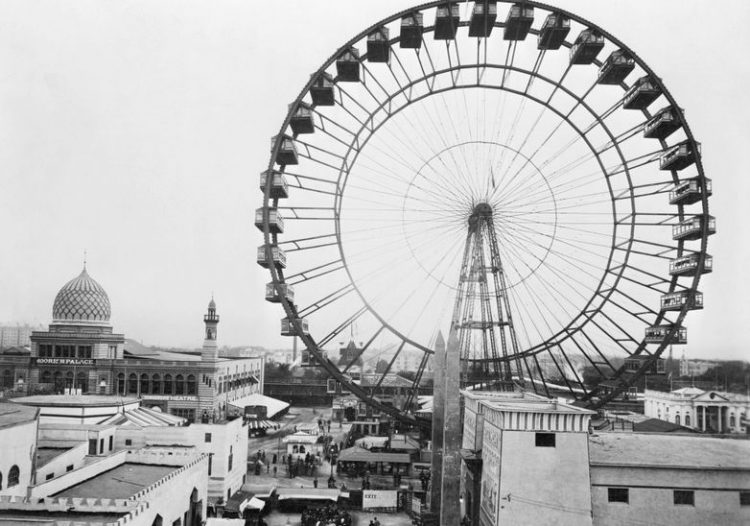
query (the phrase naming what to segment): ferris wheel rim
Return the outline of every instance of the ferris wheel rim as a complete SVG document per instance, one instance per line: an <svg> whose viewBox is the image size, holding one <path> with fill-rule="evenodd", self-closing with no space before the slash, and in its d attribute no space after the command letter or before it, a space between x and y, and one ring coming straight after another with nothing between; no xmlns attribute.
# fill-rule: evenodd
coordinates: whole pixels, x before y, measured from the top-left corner
<svg viewBox="0 0 750 526"><path fill-rule="evenodd" d="M538 2L530 1L524 3L552 13L560 13L579 23L595 30L603 35L609 41L628 52L659 87L671 107L680 109L672 95L662 81L641 58L626 45L597 25L571 12ZM446 5L445 1L434 1L407 9L380 21L357 35L336 51L315 73L292 105L295 108L309 91L315 79L330 66L343 51L360 41L377 28L393 22L406 15ZM652 355L657 358L663 351L689 310L684 306L677 316L673 329ZM427 353L433 353L432 349L418 344L405 337L401 337L387 321L379 319L387 330ZM700 249L692 251L697 253L701 265L706 256L708 233L704 231L700 239ZM296 306L282 297L281 302L288 317L295 324ZM684 115L679 111L679 119L688 141L697 144ZM275 286L284 283L284 274L271 265L269 269ZM267 247L277 242L277 234L270 233L267 222L264 227L264 239ZM309 350L322 350L311 336L302 334L302 339ZM701 156L697 156L695 161L700 180L706 181ZM268 169L273 170L279 146L278 141L273 147ZM696 274L687 290L697 291L701 275ZM709 214L708 197L704 194L701 199L702 213ZM685 250L684 241L680 240L675 247L678 258ZM279 135L283 134L291 119L291 108L280 130ZM676 216L681 220L685 217L683 206L678 204ZM279 201L270 198L267 189L264 193L264 206L268 208L270 200ZM377 314L364 297L359 295L370 312ZM638 355L643 351L645 346L643 341L632 355ZM675 290L677 278L673 276L669 286L671 291ZM662 321L664 313L660 311L656 323ZM340 243L340 229L336 222L337 236ZM514 3L509 0L499 0L500 3ZM671 176L676 180L680 180L673 171ZM660 139L662 148L666 147L664 141ZM496 23L495 27L502 27L503 23ZM546 347L535 352L541 352L550 347ZM466 25L466 21L461 21L459 25ZM270 248L266 255L270 260ZM649 115L647 110L642 110L645 115ZM350 281L355 284L350 274ZM364 63L365 55L360 62ZM425 27L425 33L430 28Z"/></svg>

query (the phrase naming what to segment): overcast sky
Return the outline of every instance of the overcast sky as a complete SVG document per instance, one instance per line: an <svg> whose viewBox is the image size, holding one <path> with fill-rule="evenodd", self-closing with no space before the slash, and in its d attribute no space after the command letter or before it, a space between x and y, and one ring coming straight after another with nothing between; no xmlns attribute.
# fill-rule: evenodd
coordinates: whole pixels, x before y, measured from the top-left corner
<svg viewBox="0 0 750 526"><path fill-rule="evenodd" d="M69 1L3 0L0 9L0 322L48 324L57 289L81 271L84 250L88 251L88 272L109 292L115 330L146 344L197 347L202 343L202 316L213 291L221 317L220 344L283 347L290 343L277 335L281 308L264 302L264 286L270 276L253 261L262 237L252 225L252 214L261 202L257 176L268 163L269 138L277 132L290 103L313 72L343 43L370 24L415 3L401 0L356 1L304 0L277 2L220 1ZM561 0L554 3L596 23L627 44L660 75L683 109L697 139L703 143L704 169L715 185L710 210L717 218L718 234L708 242L716 270L701 281L706 308L687 317L691 343L685 348L689 357L746 358L749 287L745 272L750 253L746 236L750 187L746 154L750 137L750 64L748 60L750 3L743 0L723 2L674 0L646 1Z"/></svg>

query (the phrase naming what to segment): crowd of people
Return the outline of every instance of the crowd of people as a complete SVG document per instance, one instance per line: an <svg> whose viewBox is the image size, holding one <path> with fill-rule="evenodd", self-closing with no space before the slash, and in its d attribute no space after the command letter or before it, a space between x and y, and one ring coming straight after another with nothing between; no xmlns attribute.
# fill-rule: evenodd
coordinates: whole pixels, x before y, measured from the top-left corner
<svg viewBox="0 0 750 526"><path fill-rule="evenodd" d="M304 509L301 516L301 526L351 526L352 522L351 516L346 510L342 510L336 505L331 503L323 507L312 507Z"/></svg>

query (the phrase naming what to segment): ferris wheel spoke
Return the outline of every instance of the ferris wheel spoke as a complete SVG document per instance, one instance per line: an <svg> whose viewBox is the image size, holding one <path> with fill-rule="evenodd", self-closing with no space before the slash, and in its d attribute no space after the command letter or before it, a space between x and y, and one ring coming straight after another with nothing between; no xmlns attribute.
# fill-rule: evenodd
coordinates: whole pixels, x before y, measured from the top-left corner
<svg viewBox="0 0 750 526"><path fill-rule="evenodd" d="M344 261L340 258L310 268L285 277L285 282L291 285L295 285L304 282L308 282L313 280L345 269Z"/></svg>
<svg viewBox="0 0 750 526"><path fill-rule="evenodd" d="M352 358L342 371L342 374L346 374L349 370L362 356L370 347L373 343L386 327L384 324L380 324L378 328L369 339L366 344L359 348L356 354Z"/></svg>
<svg viewBox="0 0 750 526"><path fill-rule="evenodd" d="M321 340L317 344L320 349L332 341L348 327L350 326L369 310L364 306L357 310L330 332Z"/></svg>
<svg viewBox="0 0 750 526"><path fill-rule="evenodd" d="M356 290L355 289L354 284L349 283L303 307L297 307L297 312L300 317L304 318L314 314L321 309L347 296Z"/></svg>
<svg viewBox="0 0 750 526"><path fill-rule="evenodd" d="M316 235L302 238L291 239L278 242L278 246L284 250L284 252L289 253L301 251L312 250L337 245L338 241L338 236L334 233Z"/></svg>

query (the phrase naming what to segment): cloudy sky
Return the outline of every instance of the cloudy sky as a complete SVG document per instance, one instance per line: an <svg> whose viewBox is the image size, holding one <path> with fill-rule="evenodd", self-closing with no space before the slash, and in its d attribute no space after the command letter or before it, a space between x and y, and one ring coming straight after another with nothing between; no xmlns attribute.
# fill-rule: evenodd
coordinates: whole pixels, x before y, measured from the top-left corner
<svg viewBox="0 0 750 526"><path fill-rule="evenodd" d="M56 290L80 272L86 249L89 272L110 294L115 330L148 344L199 347L202 337L202 315L213 291L221 316L221 344L279 347L289 344L277 332L281 309L263 300L268 274L253 261L262 237L252 225L252 215L262 199L256 181L268 162L269 138L277 132L288 107L309 77L342 43L378 20L415 4L401 0L350 1L222 2L168 1L70 1L6 0L0 3L0 230L2 237L0 264L0 322L48 324ZM715 187L710 210L717 218L719 233L708 243L716 271L701 282L706 308L688 316L690 357L747 358L744 337L749 311L743 300L750 295L745 269L749 256L746 209L750 188L746 159L750 118L750 64L744 55L750 44L745 25L750 18L750 3L740 0L724 2L719 12L713 2L677 0L644 1L560 0L555 3L598 24L629 45L660 75L683 109L696 137L703 144L704 166Z"/></svg>

